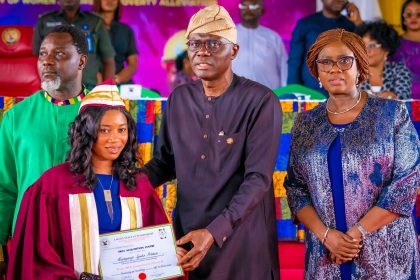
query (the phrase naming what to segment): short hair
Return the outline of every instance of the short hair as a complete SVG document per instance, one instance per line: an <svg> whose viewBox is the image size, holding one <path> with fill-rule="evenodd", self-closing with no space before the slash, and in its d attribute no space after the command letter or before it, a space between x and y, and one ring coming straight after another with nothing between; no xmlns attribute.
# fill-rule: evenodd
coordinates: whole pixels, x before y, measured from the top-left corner
<svg viewBox="0 0 420 280"><path fill-rule="evenodd" d="M85 34L78 28L70 25L64 24L65 25L60 25L55 27L47 33L43 39L44 40L49 34L54 33L67 33L72 37L73 45L75 46L78 53L84 55L88 55L88 43Z"/></svg>
<svg viewBox="0 0 420 280"><path fill-rule="evenodd" d="M312 75L316 78L318 78L318 73L316 61L320 52L328 45L335 42L341 42L353 52L356 58L356 65L360 76L358 80L360 84L367 80L369 71L369 65L367 52L366 47L363 41L359 36L352 32L345 31L344 29L333 29L324 32L319 35L316 41L310 48L308 52L306 62L309 69Z"/></svg>
<svg viewBox="0 0 420 280"><path fill-rule="evenodd" d="M93 3L93 11L99 14L101 14L103 11L101 4L101 1L103 0L94 0ZM113 18L115 21L119 21L121 18L121 1L119 0L118 1L117 7L114 13L114 18Z"/></svg>
<svg viewBox="0 0 420 280"><path fill-rule="evenodd" d="M419 4L420 4L420 0L406 0L403 4L402 6L400 18L401 20L401 26L404 31L407 31L407 28L405 24L404 23L404 19L403 15L405 11L405 10L408 5L409 4L413 2Z"/></svg>
<svg viewBox="0 0 420 280"><path fill-rule="evenodd" d="M355 33L362 37L368 35L372 39L379 43L383 49L389 52L389 56L391 56L395 53L398 48L400 44L400 38L396 30L392 26L381 20L377 20L379 21L375 21L364 23L356 28Z"/></svg>

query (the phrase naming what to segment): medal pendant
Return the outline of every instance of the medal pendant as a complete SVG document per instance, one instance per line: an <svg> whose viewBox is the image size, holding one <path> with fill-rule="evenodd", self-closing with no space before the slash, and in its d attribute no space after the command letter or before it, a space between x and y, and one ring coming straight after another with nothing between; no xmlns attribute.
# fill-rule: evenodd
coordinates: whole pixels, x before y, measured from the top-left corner
<svg viewBox="0 0 420 280"><path fill-rule="evenodd" d="M112 201L111 192L110 190L104 190L104 197L106 202L110 202Z"/></svg>

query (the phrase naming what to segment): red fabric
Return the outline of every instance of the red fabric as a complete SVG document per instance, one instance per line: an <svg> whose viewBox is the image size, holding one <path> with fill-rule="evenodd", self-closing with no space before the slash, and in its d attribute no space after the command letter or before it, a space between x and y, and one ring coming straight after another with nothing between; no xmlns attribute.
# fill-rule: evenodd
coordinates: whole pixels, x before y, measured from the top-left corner
<svg viewBox="0 0 420 280"><path fill-rule="evenodd" d="M97 85L116 85L114 79L110 78L107 78L107 79Z"/></svg>
<svg viewBox="0 0 420 280"><path fill-rule="evenodd" d="M17 57L28 56L32 55L33 28L29 26L0 26L0 32L2 39L0 46L0 56L12 56Z"/></svg>
<svg viewBox="0 0 420 280"><path fill-rule="evenodd" d="M276 218L277 220L281 220L282 218L281 204L280 199L282 198L276 197L275 200Z"/></svg>
<svg viewBox="0 0 420 280"><path fill-rule="evenodd" d="M303 280L304 278L304 270L302 269L284 269L286 270L281 270L281 280Z"/></svg>
<svg viewBox="0 0 420 280"><path fill-rule="evenodd" d="M29 56L27 57L0 57L0 96L28 96L35 92L41 88L41 83L38 75L37 68L37 58L33 56Z"/></svg>
<svg viewBox="0 0 420 280"><path fill-rule="evenodd" d="M420 101L413 101L410 103L411 107L411 117L412 121L420 121Z"/></svg>
<svg viewBox="0 0 420 280"><path fill-rule="evenodd" d="M73 267L72 249L69 223L68 204L60 203L54 207L49 201L50 196L43 192L43 186L47 186L41 179L26 191L23 198L12 242L12 248L9 260L7 280L20 279L44 279L48 280L57 279L76 279ZM59 221L67 228L64 232L60 233L60 228L56 226ZM57 241L62 244L57 251L56 245ZM67 219L63 219L62 213L67 213ZM52 226L48 225L51 218ZM48 240L51 235L52 241Z"/></svg>
<svg viewBox="0 0 420 280"><path fill-rule="evenodd" d="M37 57L32 54L32 43L33 31L32 27L24 26L0 26L0 35L2 39L0 43L0 96L28 96L40 89L41 84L37 68Z"/></svg>
<svg viewBox="0 0 420 280"><path fill-rule="evenodd" d="M70 219L69 214L69 194L87 193L92 192L84 187L78 185L75 176L69 172L67 163L49 169L39 180L26 191L22 201L12 242L12 247L9 262L7 280L30 279L41 279L45 280L62 279L76 279L74 268ZM140 198L143 215L143 226L148 226L169 223L160 201L145 175L138 175L137 180L137 188L131 192L120 181L120 196Z"/></svg>
<svg viewBox="0 0 420 280"><path fill-rule="evenodd" d="M11 240L8 241L6 246L8 255L10 255L11 247Z"/></svg>
<svg viewBox="0 0 420 280"><path fill-rule="evenodd" d="M279 242L278 245L279 250L280 272L280 280L300 280L304 278L304 262L305 244L297 242Z"/></svg>
<svg viewBox="0 0 420 280"><path fill-rule="evenodd" d="M145 123L148 124L153 124L154 122L154 118L155 116L154 111L154 107L155 103L153 102L147 102L146 105L146 114Z"/></svg>

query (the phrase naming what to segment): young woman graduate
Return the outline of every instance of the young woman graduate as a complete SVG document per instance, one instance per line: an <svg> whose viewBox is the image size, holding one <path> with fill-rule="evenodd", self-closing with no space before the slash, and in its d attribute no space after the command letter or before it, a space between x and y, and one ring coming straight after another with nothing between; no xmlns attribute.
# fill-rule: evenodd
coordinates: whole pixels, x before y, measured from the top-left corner
<svg viewBox="0 0 420 280"><path fill-rule="evenodd" d="M166 223L168 221L160 201L142 170L137 167L136 154L137 147L135 122L125 108L115 85L98 85L83 100L77 117L70 127L69 134L71 148L66 162L48 170L24 194L13 237L7 279L78 279L86 273L98 275L99 251L99 234L121 230L126 230Z"/></svg>

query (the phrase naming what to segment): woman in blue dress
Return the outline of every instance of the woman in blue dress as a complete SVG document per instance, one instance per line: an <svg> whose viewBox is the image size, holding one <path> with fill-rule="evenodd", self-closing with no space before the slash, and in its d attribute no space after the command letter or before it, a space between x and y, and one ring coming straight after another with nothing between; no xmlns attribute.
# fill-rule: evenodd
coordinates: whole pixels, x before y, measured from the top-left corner
<svg viewBox="0 0 420 280"><path fill-rule="evenodd" d="M365 81L368 76L368 59L365 44L359 36L341 29L323 32L308 52L307 64L312 74L329 93L329 99L312 110L298 114L292 132L292 144L285 184L290 208L294 218L304 224L307 229L306 236L305 279L420 279L420 268L419 247L411 214L414 206L419 180L419 145L418 136L410 120L406 106L402 102L374 97L358 89L359 84Z"/></svg>

